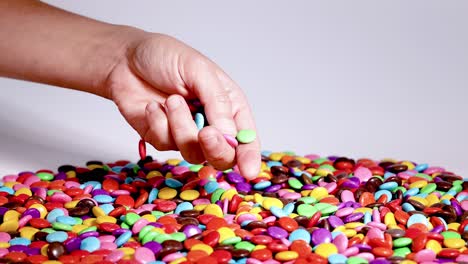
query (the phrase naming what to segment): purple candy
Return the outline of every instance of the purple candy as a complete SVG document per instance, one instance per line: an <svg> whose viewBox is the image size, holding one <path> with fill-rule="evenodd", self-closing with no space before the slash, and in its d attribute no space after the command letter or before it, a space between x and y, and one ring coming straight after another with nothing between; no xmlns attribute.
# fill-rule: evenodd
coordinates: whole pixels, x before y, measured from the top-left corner
<svg viewBox="0 0 468 264"><path fill-rule="evenodd" d="M2 215L3 216L9 209L5 207L0 207L0 215Z"/></svg>
<svg viewBox="0 0 468 264"><path fill-rule="evenodd" d="M26 210L25 210L22 215L22 217L27 216L25 215L29 215L33 218L40 218L40 214L39 210L38 210L35 208L30 208Z"/></svg>
<svg viewBox="0 0 468 264"><path fill-rule="evenodd" d="M79 235L80 238L83 239L87 238L88 237L97 237L99 236L99 232L95 231L88 231L90 232L86 232Z"/></svg>
<svg viewBox="0 0 468 264"><path fill-rule="evenodd" d="M332 241L332 237L331 232L326 229L322 228L318 228L320 229L316 229L312 234L312 241L314 245L317 245L323 243L329 243Z"/></svg>
<svg viewBox="0 0 468 264"><path fill-rule="evenodd" d="M161 251L162 247L160 243L154 241L150 241L146 243L142 246L145 247L151 250L154 254L158 254Z"/></svg>
<svg viewBox="0 0 468 264"><path fill-rule="evenodd" d="M170 171L174 168L174 166L166 164L167 165L162 166L160 170L162 174L165 174Z"/></svg>
<svg viewBox="0 0 468 264"><path fill-rule="evenodd" d="M62 172L60 172L56 174L54 178L54 180L63 180L67 179L67 177L66 173Z"/></svg>
<svg viewBox="0 0 468 264"><path fill-rule="evenodd" d="M435 227L429 232L434 233L439 233L443 231L444 231L445 228L444 225L439 225Z"/></svg>
<svg viewBox="0 0 468 264"><path fill-rule="evenodd" d="M355 244L354 246L358 247L359 248L359 252L368 252L372 251L372 247L366 244Z"/></svg>
<svg viewBox="0 0 468 264"><path fill-rule="evenodd" d="M364 214L362 213L354 213L350 215L349 215L344 218L344 222L347 223L352 222L356 222L363 218L364 216Z"/></svg>
<svg viewBox="0 0 468 264"><path fill-rule="evenodd" d="M67 241L64 245L68 252L71 252L80 249L81 241L82 240L78 237L74 237Z"/></svg>
<svg viewBox="0 0 468 264"><path fill-rule="evenodd" d="M318 186L314 184L305 184L302 188L302 190L312 190L316 188Z"/></svg>
<svg viewBox="0 0 468 264"><path fill-rule="evenodd" d="M281 185L280 185L276 184L278 185L273 185L265 189L265 192L276 192L281 189Z"/></svg>
<svg viewBox="0 0 468 264"><path fill-rule="evenodd" d="M96 189L92 191L91 194L92 195L94 196L99 195L109 195L109 192L105 191L107 190L101 189Z"/></svg>
<svg viewBox="0 0 468 264"><path fill-rule="evenodd" d="M37 255L41 254L40 248L28 248L23 252L27 255Z"/></svg>
<svg viewBox="0 0 468 264"><path fill-rule="evenodd" d="M243 177L239 174L235 172L230 172L226 175L226 179L231 183L238 184L236 183L241 183L245 182L245 181L244 177Z"/></svg>
<svg viewBox="0 0 468 264"><path fill-rule="evenodd" d="M379 258L375 259L368 263L371 264L391 264L391 262L383 258Z"/></svg>
<svg viewBox="0 0 468 264"><path fill-rule="evenodd" d="M189 238L195 235L203 233L202 232L202 230L196 225L188 224L187 226L186 224L183 230L184 235L185 234L187 238Z"/></svg>
<svg viewBox="0 0 468 264"><path fill-rule="evenodd" d="M344 223L339 217L332 215L328 217L328 221L331 227L332 226L334 228L338 228L336 227L340 226L344 225Z"/></svg>
<svg viewBox="0 0 468 264"><path fill-rule="evenodd" d="M249 192L252 188L250 184L248 183L243 182L241 183L237 183L236 185L236 189L241 192Z"/></svg>
<svg viewBox="0 0 468 264"><path fill-rule="evenodd" d="M164 226L160 223L155 222L151 222L147 224L158 228L160 228Z"/></svg>
<svg viewBox="0 0 468 264"><path fill-rule="evenodd" d="M357 188L359 187L359 183L357 183L353 181L347 180L349 181L345 181L341 186L341 188L353 188L351 189Z"/></svg>
<svg viewBox="0 0 468 264"><path fill-rule="evenodd" d="M267 229L267 233L272 237L278 239L286 238L288 236L288 232L282 228L276 226L272 226Z"/></svg>
<svg viewBox="0 0 468 264"><path fill-rule="evenodd" d="M115 236L119 236L124 233L128 231L128 229L120 228L121 229L117 229L112 232L113 235Z"/></svg>
<svg viewBox="0 0 468 264"><path fill-rule="evenodd" d="M11 252L15 251L17 252L21 252L19 251L23 252L27 250L28 248L28 246L22 245L14 245L12 246L11 246L7 249Z"/></svg>
<svg viewBox="0 0 468 264"><path fill-rule="evenodd" d="M451 202L451 204L457 215L457 216L461 216L463 213L463 211L460 205L456 199L452 199Z"/></svg>

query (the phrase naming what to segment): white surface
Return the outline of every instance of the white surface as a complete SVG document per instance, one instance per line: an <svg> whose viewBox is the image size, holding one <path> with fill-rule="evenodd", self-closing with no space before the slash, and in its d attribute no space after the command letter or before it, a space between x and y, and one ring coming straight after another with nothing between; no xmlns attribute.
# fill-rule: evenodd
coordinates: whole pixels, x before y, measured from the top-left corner
<svg viewBox="0 0 468 264"><path fill-rule="evenodd" d="M317 153L324 155L338 154L356 158L361 157L383 158L391 157L441 165L466 177L468 173L466 158L468 126L467 122L468 104L468 35L466 31L468 2L464 1L340 1L296 1L292 2L276 1L144 1L81 1L46 1L63 8L109 22L134 25L149 30L171 34L200 50L222 66L243 88L249 97L255 113L264 149L279 150L295 150L298 154ZM137 160L137 135L125 122L112 103L92 95L14 80L0 79L0 175L26 170L56 167L64 163L83 165L87 160L96 159L110 162L119 159ZM161 159L176 156L176 153L157 153L152 149L151 154Z"/></svg>

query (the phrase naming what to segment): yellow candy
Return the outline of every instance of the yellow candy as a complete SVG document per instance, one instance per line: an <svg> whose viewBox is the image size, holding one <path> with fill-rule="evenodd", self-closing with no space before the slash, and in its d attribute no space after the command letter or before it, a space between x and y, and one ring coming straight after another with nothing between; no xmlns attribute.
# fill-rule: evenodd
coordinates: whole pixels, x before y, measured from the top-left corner
<svg viewBox="0 0 468 264"><path fill-rule="evenodd" d="M88 168L88 169L92 170L95 169L104 167L101 165L95 164L91 164L87 166Z"/></svg>
<svg viewBox="0 0 468 264"><path fill-rule="evenodd" d="M331 173L329 170L325 169L318 169L315 171L315 175L317 176L321 176L324 177Z"/></svg>
<svg viewBox="0 0 468 264"><path fill-rule="evenodd" d="M392 212L388 212L384 217L384 221L385 225L389 226L390 225L397 225L395 217L393 213Z"/></svg>
<svg viewBox="0 0 468 264"><path fill-rule="evenodd" d="M415 182L413 182L413 183L409 185L409 189L416 188L420 189L421 188L422 188L428 184L429 183L425 180L419 180Z"/></svg>
<svg viewBox="0 0 468 264"><path fill-rule="evenodd" d="M453 222L453 223L448 224L447 226L449 230L453 230L457 231L459 229L460 225L460 223Z"/></svg>
<svg viewBox="0 0 468 264"><path fill-rule="evenodd" d="M283 204L280 199L274 198L272 198L268 197L264 199L262 205L265 209L270 210L271 207L274 206L281 209L285 206Z"/></svg>
<svg viewBox="0 0 468 264"><path fill-rule="evenodd" d="M267 248L266 245L256 245L253 250L253 251L258 250L259 250Z"/></svg>
<svg viewBox="0 0 468 264"><path fill-rule="evenodd" d="M445 246L449 248L458 249L462 248L465 244L465 241L463 239L457 238L447 238L449 239L444 239L443 243L444 245Z"/></svg>
<svg viewBox="0 0 468 264"><path fill-rule="evenodd" d="M72 232L77 233L78 233L85 229L89 227L90 226L88 226L81 224L77 224L79 225L74 225L72 228Z"/></svg>
<svg viewBox="0 0 468 264"><path fill-rule="evenodd" d="M206 252L209 256L212 252L213 254L213 248L211 246L201 243L193 245L191 249L190 248L191 252L193 250L200 250Z"/></svg>
<svg viewBox="0 0 468 264"><path fill-rule="evenodd" d="M263 211L260 207L256 207L252 208L249 212L255 214L257 214Z"/></svg>
<svg viewBox="0 0 468 264"><path fill-rule="evenodd" d="M402 161L401 163L402 165L406 165L409 171L410 170L411 170L415 168L415 166L412 162L408 161Z"/></svg>
<svg viewBox="0 0 468 264"><path fill-rule="evenodd" d="M152 171L148 173L146 177L148 178L146 179L154 178L152 177L162 176L161 172L157 171Z"/></svg>
<svg viewBox="0 0 468 264"><path fill-rule="evenodd" d="M165 234L165 231L163 229L159 228L155 228L151 230L157 232L161 234Z"/></svg>
<svg viewBox="0 0 468 264"><path fill-rule="evenodd" d="M196 199L200 196L200 193L196 190L185 190L180 193L180 198L186 201L192 201Z"/></svg>
<svg viewBox="0 0 468 264"><path fill-rule="evenodd" d="M271 174L270 174L266 172L263 171L259 173L257 177L268 178L266 179L271 179Z"/></svg>
<svg viewBox="0 0 468 264"><path fill-rule="evenodd" d="M259 204L262 204L264 199L265 198L260 195L261 194L255 193L254 196L254 201Z"/></svg>
<svg viewBox="0 0 468 264"><path fill-rule="evenodd" d="M63 263L57 260L47 260L41 263L46 264L61 264Z"/></svg>
<svg viewBox="0 0 468 264"><path fill-rule="evenodd" d="M4 181L3 186L11 188L15 187L13 186L20 183L17 182L5 182Z"/></svg>
<svg viewBox="0 0 468 264"><path fill-rule="evenodd" d="M18 220L8 220L10 221L3 222L0 226L0 232L13 232L17 231L19 227Z"/></svg>
<svg viewBox="0 0 468 264"><path fill-rule="evenodd" d="M11 221L13 220L18 221L20 216L20 213L16 212L18 211L12 210L8 210L4 215L3 220L4 222Z"/></svg>
<svg viewBox="0 0 468 264"><path fill-rule="evenodd" d="M216 204L210 204L205 207L204 212L206 214L215 215L215 216L223 218L224 216L223 212L221 208L221 207Z"/></svg>
<svg viewBox="0 0 468 264"><path fill-rule="evenodd" d="M269 170L268 169L268 167L265 162L262 162L261 165L261 171Z"/></svg>
<svg viewBox="0 0 468 264"><path fill-rule="evenodd" d="M283 252L279 252L275 255L275 259L279 261L288 261L293 260L298 258L298 253L294 251L281 251Z"/></svg>
<svg viewBox="0 0 468 264"><path fill-rule="evenodd" d="M332 231L335 232L344 232L346 229L346 227L342 225L338 226Z"/></svg>
<svg viewBox="0 0 468 264"><path fill-rule="evenodd" d="M178 192L174 189L168 187L164 187L159 191L158 196L160 199L169 200L170 200L176 197L177 193Z"/></svg>
<svg viewBox="0 0 468 264"><path fill-rule="evenodd" d="M182 161L179 159L169 159L166 161L168 165L176 166Z"/></svg>
<svg viewBox="0 0 468 264"><path fill-rule="evenodd" d="M234 232L234 231L227 227L222 227L217 230L220 235L219 241L222 242L227 239L230 238L234 237L236 236Z"/></svg>
<svg viewBox="0 0 468 264"><path fill-rule="evenodd" d="M238 194L237 190L233 188L227 190L222 194L220 199L222 200L227 199L230 201L234 195Z"/></svg>
<svg viewBox="0 0 468 264"><path fill-rule="evenodd" d="M29 208L33 208L37 209L40 213L40 218L45 218L48 213L47 209L41 204L34 204L29 207Z"/></svg>
<svg viewBox="0 0 468 264"><path fill-rule="evenodd" d="M165 176L167 178L172 178L173 176L174 175L170 172L167 172Z"/></svg>
<svg viewBox="0 0 468 264"><path fill-rule="evenodd" d="M351 223L346 223L345 226L347 229L354 229L361 226L364 226L364 224L359 222L349 222Z"/></svg>
<svg viewBox="0 0 468 264"><path fill-rule="evenodd" d="M295 159L299 161L303 164L307 164L311 163L311 160L307 158L303 157L295 157Z"/></svg>
<svg viewBox="0 0 468 264"><path fill-rule="evenodd" d="M47 244L43 246L42 246L40 251L41 253L41 255L46 256L47 256L47 254L48 244Z"/></svg>
<svg viewBox="0 0 468 264"><path fill-rule="evenodd" d="M150 214L145 214L147 215L144 215L140 218L143 218L149 221L150 222L156 222L156 220L157 220L155 216Z"/></svg>
<svg viewBox="0 0 468 264"><path fill-rule="evenodd" d="M410 260L403 260L403 261L399 263L401 264L417 264L417 262Z"/></svg>
<svg viewBox="0 0 468 264"><path fill-rule="evenodd" d="M338 250L336 246L332 243L321 243L323 244L319 244L315 249L315 253L327 259L330 255L338 253Z"/></svg>
<svg viewBox="0 0 468 264"><path fill-rule="evenodd" d="M372 209L370 208L364 207L360 207L362 208L358 208L354 210L354 213L363 213L365 214L367 212L372 213Z"/></svg>
<svg viewBox="0 0 468 264"><path fill-rule="evenodd" d="M309 168L307 169L306 170L306 171L313 175L314 175L317 169L315 168Z"/></svg>
<svg viewBox="0 0 468 264"><path fill-rule="evenodd" d="M99 224L106 223L116 223L117 221L117 219L113 217L105 215L104 216L100 216L96 218L98 219L95 221Z"/></svg>
<svg viewBox="0 0 468 264"><path fill-rule="evenodd" d="M453 195L445 194L447 195L443 195L440 199L441 200L449 200L455 197L451 196Z"/></svg>
<svg viewBox="0 0 468 264"><path fill-rule="evenodd" d="M195 206L194 205L194 210L198 211L202 211L206 208L208 204L200 204Z"/></svg>
<svg viewBox="0 0 468 264"><path fill-rule="evenodd" d="M357 233L358 232L354 229L347 229L342 232L349 238L355 236Z"/></svg>
<svg viewBox="0 0 468 264"><path fill-rule="evenodd" d="M284 153L274 152L269 155L270 160L275 161L280 161L283 156L285 155Z"/></svg>
<svg viewBox="0 0 468 264"><path fill-rule="evenodd" d="M291 213L289 216L290 218L294 218L298 216L299 216L299 215L295 213Z"/></svg>
<svg viewBox="0 0 468 264"><path fill-rule="evenodd" d="M0 242L0 248L9 248L10 246L11 245L7 242Z"/></svg>
<svg viewBox="0 0 468 264"><path fill-rule="evenodd" d="M426 249L429 249L436 253L436 256L442 249L442 248L439 242L435 240L429 240L426 245Z"/></svg>
<svg viewBox="0 0 468 264"><path fill-rule="evenodd" d="M31 190L28 188L22 188L18 189L15 193L15 196L17 196L21 194L25 194L29 196L33 195L32 194Z"/></svg>
<svg viewBox="0 0 468 264"><path fill-rule="evenodd" d="M177 259L170 262L169 264L179 264L184 262L188 259L186 257L182 257L182 258Z"/></svg>
<svg viewBox="0 0 468 264"><path fill-rule="evenodd" d="M93 214L97 217L104 216L106 216L106 214L104 210L98 206L94 206L92 209Z"/></svg>
<svg viewBox="0 0 468 264"><path fill-rule="evenodd" d="M316 187L310 192L309 196L313 197L318 200L320 200L327 196L329 194L326 188L322 187Z"/></svg>
<svg viewBox="0 0 468 264"><path fill-rule="evenodd" d="M419 202L425 206L429 205L428 204L428 202L425 198L414 196L409 199Z"/></svg>
<svg viewBox="0 0 468 264"><path fill-rule="evenodd" d="M80 200L73 200L75 201L71 201L64 204L64 207L68 209L75 208L77 205L79 201Z"/></svg>
<svg viewBox="0 0 468 264"><path fill-rule="evenodd" d="M85 220L84 219L83 224L89 227L90 226L96 226L98 225L96 221L98 219L94 218L89 218Z"/></svg>
<svg viewBox="0 0 468 264"><path fill-rule="evenodd" d="M32 241L34 236L39 230L35 228L27 226L26 227L22 227L19 231L20 231L20 236L24 238L26 238Z"/></svg>
<svg viewBox="0 0 468 264"><path fill-rule="evenodd" d="M76 172L74 171L68 171L67 173L66 171L67 178L76 178Z"/></svg>
<svg viewBox="0 0 468 264"><path fill-rule="evenodd" d="M311 191L312 190L304 190L300 192L302 197L306 197L310 195Z"/></svg>
<svg viewBox="0 0 468 264"><path fill-rule="evenodd" d="M429 194L425 199L427 200L428 204L428 206L430 206L434 204L439 202L440 201L438 197L434 194Z"/></svg>
<svg viewBox="0 0 468 264"><path fill-rule="evenodd" d="M238 205L241 206L245 204L249 204L246 202L254 201L254 196L252 195L245 195L244 197L244 201L243 201Z"/></svg>
<svg viewBox="0 0 468 264"><path fill-rule="evenodd" d="M124 254L124 256L133 256L134 252L135 254L135 249L128 247L121 247L123 248L118 248L118 250L122 251Z"/></svg>

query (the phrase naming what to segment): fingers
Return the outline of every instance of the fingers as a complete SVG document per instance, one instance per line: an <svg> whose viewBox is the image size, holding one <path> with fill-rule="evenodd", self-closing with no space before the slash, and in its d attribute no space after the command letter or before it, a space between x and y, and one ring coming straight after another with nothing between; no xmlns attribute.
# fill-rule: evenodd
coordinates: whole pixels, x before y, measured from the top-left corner
<svg viewBox="0 0 468 264"><path fill-rule="evenodd" d="M220 131L216 128L212 126L209 126L204 128L200 131L198 136L201 147L207 161L216 168L220 170L225 170L233 167L235 163L235 151L226 141Z"/></svg>
<svg viewBox="0 0 468 264"><path fill-rule="evenodd" d="M245 178L249 179L253 179L257 177L260 171L261 166L260 143L257 132L257 137L254 142L247 144L239 144L236 150L236 158L239 169L241 173ZM244 129L255 129L255 123L250 109L245 100L245 105L240 107L238 111L235 116L235 121L237 126L239 130ZM244 97L242 94L239 99Z"/></svg>
<svg viewBox="0 0 468 264"><path fill-rule="evenodd" d="M187 104L183 98L179 95L172 95L165 101L166 109L166 113L168 118L170 130L175 143L186 161L196 164L202 163L205 159L198 141L198 130L193 120Z"/></svg>
<svg viewBox="0 0 468 264"><path fill-rule="evenodd" d="M162 151L171 150L177 150L177 147L173 138L171 132L166 114L161 104L154 101L148 104L146 108L146 120L149 125L149 130L145 135L143 139L152 145L158 150Z"/></svg>

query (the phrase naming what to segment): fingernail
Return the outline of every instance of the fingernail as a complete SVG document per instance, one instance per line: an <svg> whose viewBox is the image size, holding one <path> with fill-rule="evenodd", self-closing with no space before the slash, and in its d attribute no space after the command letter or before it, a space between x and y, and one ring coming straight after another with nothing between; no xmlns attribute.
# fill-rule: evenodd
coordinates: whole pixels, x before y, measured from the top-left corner
<svg viewBox="0 0 468 264"><path fill-rule="evenodd" d="M178 108L181 104L180 98L175 96L171 96L173 97L169 97L166 102L166 106L167 106L169 110L174 110Z"/></svg>
<svg viewBox="0 0 468 264"><path fill-rule="evenodd" d="M156 111L158 109L158 105L155 101L151 101L148 105L147 107L147 111L151 113L152 112Z"/></svg>

